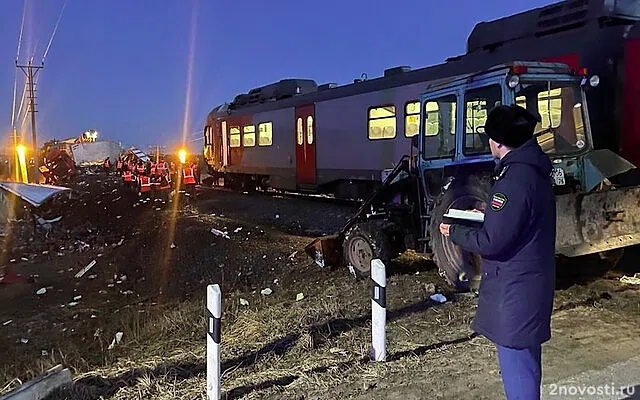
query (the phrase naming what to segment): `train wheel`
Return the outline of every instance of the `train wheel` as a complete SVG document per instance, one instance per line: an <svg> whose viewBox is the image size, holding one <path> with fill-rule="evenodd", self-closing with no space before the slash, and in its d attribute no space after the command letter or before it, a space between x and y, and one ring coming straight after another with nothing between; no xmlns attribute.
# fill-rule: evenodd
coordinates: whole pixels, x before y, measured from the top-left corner
<svg viewBox="0 0 640 400"><path fill-rule="evenodd" d="M370 276L370 267L372 259L379 259L387 266L391 258L391 244L389 239L385 232L381 230L379 225L374 222L366 222L357 224L348 231L343 242L343 252L347 266L352 266L358 276L366 278Z"/></svg>
<svg viewBox="0 0 640 400"><path fill-rule="evenodd" d="M440 233L439 226L443 219L443 215L451 208L467 210L475 209L484 210L490 191L490 183L488 177L471 176L463 178L459 178L453 181L450 187L437 201L432 211L432 216L429 229L431 249L433 253L433 259L446 281L460 291L468 291L477 288L481 277L480 264L480 256L464 251Z"/></svg>

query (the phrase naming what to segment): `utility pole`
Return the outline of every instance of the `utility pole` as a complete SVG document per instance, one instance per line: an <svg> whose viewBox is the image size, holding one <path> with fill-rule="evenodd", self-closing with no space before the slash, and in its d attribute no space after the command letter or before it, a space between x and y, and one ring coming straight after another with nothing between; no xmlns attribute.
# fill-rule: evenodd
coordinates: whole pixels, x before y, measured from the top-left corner
<svg viewBox="0 0 640 400"><path fill-rule="evenodd" d="M18 153L17 148L18 144L17 135L17 131L14 125L13 130L13 144L14 162L15 176L16 182L20 182L20 165Z"/></svg>
<svg viewBox="0 0 640 400"><path fill-rule="evenodd" d="M36 66L32 65L32 60L30 59L27 65L18 65L16 60L16 67L20 68L27 78L30 104L32 137L33 155L35 163L35 170L34 175L35 183L38 184L40 179L39 162L39 152L37 142L36 120L35 115L36 111L35 106L35 77L37 74L44 66L43 64Z"/></svg>

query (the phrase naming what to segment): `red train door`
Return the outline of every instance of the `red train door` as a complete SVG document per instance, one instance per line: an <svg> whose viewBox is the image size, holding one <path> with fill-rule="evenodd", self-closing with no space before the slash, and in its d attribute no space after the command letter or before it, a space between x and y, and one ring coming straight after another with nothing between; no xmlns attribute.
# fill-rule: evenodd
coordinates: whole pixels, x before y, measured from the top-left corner
<svg viewBox="0 0 640 400"><path fill-rule="evenodd" d="M315 126L314 104L300 106L295 108L295 126L296 160L296 175L298 184L316 184L316 179Z"/></svg>

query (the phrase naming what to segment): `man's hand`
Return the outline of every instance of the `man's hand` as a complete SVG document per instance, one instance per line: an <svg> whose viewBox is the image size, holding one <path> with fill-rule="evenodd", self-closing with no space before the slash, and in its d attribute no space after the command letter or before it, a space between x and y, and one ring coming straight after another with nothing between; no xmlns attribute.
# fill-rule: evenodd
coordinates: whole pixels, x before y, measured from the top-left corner
<svg viewBox="0 0 640 400"><path fill-rule="evenodd" d="M440 231L443 236L447 237L449 236L450 224L447 224L441 223L439 226Z"/></svg>

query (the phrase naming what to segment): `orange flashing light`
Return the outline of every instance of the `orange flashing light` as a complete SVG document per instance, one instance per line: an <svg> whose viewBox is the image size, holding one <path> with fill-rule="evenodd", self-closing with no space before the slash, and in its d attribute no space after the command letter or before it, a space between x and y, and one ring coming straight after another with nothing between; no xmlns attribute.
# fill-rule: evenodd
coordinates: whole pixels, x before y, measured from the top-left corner
<svg viewBox="0 0 640 400"><path fill-rule="evenodd" d="M584 67L577 69L576 74L580 76L587 76L588 74L588 69Z"/></svg>

